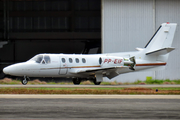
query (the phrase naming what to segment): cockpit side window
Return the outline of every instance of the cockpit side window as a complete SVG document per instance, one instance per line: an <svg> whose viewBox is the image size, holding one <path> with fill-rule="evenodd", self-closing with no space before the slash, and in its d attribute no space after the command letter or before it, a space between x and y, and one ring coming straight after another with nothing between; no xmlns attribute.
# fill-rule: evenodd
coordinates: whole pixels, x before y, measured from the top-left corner
<svg viewBox="0 0 180 120"><path fill-rule="evenodd" d="M44 59L46 63L46 64L50 63L50 58L47 54L46 56L45 54Z"/></svg>

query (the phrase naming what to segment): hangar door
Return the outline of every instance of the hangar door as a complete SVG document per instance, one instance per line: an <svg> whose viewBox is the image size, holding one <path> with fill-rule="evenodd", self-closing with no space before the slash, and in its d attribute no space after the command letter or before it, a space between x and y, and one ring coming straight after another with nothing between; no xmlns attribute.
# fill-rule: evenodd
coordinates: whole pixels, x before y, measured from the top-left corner
<svg viewBox="0 0 180 120"><path fill-rule="evenodd" d="M180 24L180 18L179 14L180 10L180 0L102 0L102 52L107 53L114 52L135 51L136 47L144 48L146 44L150 39L156 30L162 23L167 22L175 23ZM145 80L147 76L151 76L155 79L180 79L180 74L177 72L180 71L180 67L178 65L180 64L179 57L180 49L178 49L180 44L179 37L180 39L179 25L177 28L172 46L178 48L170 54L165 70L154 72L156 71L148 72L142 72L123 74L115 78L114 80L122 82L130 82L138 80Z"/></svg>

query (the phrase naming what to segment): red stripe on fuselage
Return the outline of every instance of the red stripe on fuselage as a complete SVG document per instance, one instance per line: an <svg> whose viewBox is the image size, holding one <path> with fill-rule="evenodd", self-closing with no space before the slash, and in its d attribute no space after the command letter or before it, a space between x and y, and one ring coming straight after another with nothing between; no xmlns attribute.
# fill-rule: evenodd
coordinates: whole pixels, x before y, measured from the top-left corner
<svg viewBox="0 0 180 120"><path fill-rule="evenodd" d="M147 63L143 64L136 64L136 66L162 66L167 64L165 63Z"/></svg>

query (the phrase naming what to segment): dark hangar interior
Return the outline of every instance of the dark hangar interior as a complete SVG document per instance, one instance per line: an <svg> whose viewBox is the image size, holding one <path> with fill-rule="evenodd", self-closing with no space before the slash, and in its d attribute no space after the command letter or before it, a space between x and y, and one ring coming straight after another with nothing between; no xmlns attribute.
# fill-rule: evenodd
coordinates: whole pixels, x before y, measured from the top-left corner
<svg viewBox="0 0 180 120"><path fill-rule="evenodd" d="M0 78L3 78L4 76L2 69L7 66L14 63L26 61L35 55L41 53L63 53L88 54L101 53L101 0L0 0Z"/></svg>

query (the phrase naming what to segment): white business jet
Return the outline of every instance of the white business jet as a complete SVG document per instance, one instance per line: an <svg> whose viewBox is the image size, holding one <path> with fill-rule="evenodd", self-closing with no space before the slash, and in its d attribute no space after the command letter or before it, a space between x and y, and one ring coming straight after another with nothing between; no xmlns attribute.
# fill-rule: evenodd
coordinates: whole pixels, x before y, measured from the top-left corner
<svg viewBox="0 0 180 120"><path fill-rule="evenodd" d="M177 24L175 23L163 23L156 32L144 48L135 48L138 50L133 52L129 52L101 54L92 55L72 54L39 54L34 57L26 62L14 64L4 68L3 71L6 75L7 74L14 76L20 76L24 77L21 84L26 85L30 77L62 77L73 78L73 84L79 84L83 80L92 80L95 85L99 85L103 81L103 77L107 77L111 79L119 75L120 74L144 70L157 70L163 68L166 64L170 52L176 48L171 47L174 36Z"/></svg>

